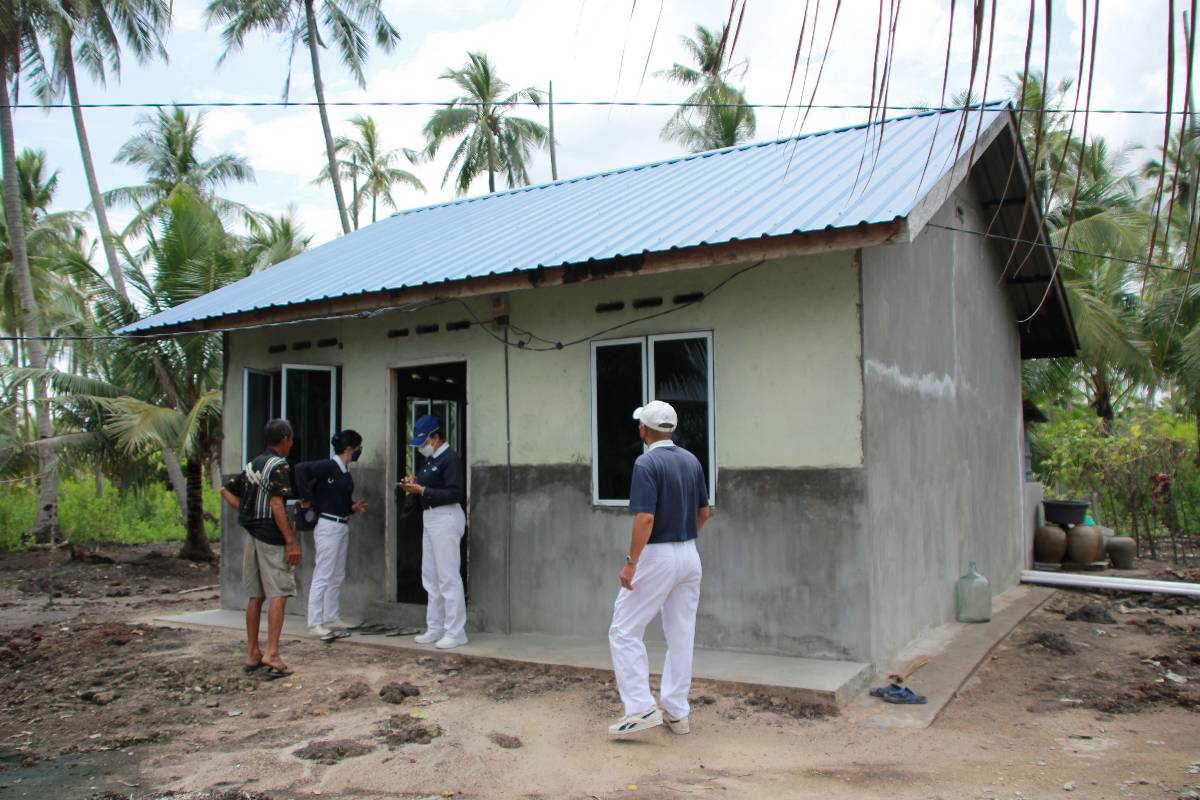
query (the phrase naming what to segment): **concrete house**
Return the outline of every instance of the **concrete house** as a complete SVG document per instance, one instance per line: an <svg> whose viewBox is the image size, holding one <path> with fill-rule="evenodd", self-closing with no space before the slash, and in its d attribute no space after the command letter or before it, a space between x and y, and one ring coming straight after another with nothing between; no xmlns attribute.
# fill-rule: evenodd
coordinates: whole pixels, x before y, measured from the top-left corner
<svg viewBox="0 0 1200 800"><path fill-rule="evenodd" d="M1075 354L1077 340L1010 106L994 103L967 113L934 113L695 155L405 211L124 330L129 333L222 331L226 358L223 469L231 474L263 448L262 423L283 415L297 428L297 459L327 457L331 430L352 426L365 436L365 452L353 471L369 512L354 521L343 607L348 616L414 622L423 619L419 517L395 487L418 457L406 444L413 419L438 412L468 466L468 526L463 559L471 630L604 639L629 534L626 504L632 462L641 449L630 413L648 399L666 399L682 413L679 438L705 465L716 515L699 540L705 572L696 643L721 650L885 663L921 631L954 618L954 583L973 559L998 592L1012 585L1027 561L1034 516L1023 469L1021 360ZM239 574L244 536L226 513L222 546L222 604L243 608ZM300 583L308 585L311 537Z"/></svg>

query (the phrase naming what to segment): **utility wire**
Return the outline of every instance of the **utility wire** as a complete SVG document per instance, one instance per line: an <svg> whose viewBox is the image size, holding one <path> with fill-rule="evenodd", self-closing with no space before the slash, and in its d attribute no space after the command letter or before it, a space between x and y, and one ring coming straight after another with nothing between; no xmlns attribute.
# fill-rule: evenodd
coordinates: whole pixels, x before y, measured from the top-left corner
<svg viewBox="0 0 1200 800"><path fill-rule="evenodd" d="M174 107L185 108L220 108L359 107L478 107L479 103L449 101L401 100L327 100L323 103L316 100L303 101L281 100L268 101L236 100L229 101L144 101L79 103L81 109L154 109ZM721 103L677 101L555 100L553 106L604 107L793 109L850 110L882 110L928 112L951 112L967 110L978 110L981 106L873 105L865 103ZM1165 116L1170 112L1160 109L1128 108L1047 108L1025 107L1025 111L1033 113L1139 115ZM23 102L0 106L12 109L72 109L70 103L53 103ZM547 101L516 100L511 105L540 107L549 105Z"/></svg>
<svg viewBox="0 0 1200 800"><path fill-rule="evenodd" d="M1057 245L998 234L939 224L930 222L926 226L935 228L987 238L1000 240L1016 244L1024 244L1051 250L1058 252L1093 257L1131 265L1155 269L1162 271L1185 273L1189 271L1185 268L1172 267L1136 259L1130 259L1112 255L1096 253Z"/></svg>

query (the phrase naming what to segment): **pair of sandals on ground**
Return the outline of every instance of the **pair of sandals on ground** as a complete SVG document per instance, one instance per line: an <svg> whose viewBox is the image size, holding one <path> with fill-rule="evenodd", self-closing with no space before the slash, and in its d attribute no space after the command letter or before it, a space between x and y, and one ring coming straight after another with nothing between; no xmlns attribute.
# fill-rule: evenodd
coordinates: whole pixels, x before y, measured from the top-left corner
<svg viewBox="0 0 1200 800"><path fill-rule="evenodd" d="M245 663L242 670L248 674L255 673L262 669L267 669L263 675L264 679L270 681L290 677L294 674L294 670L285 664L281 658L273 662L267 660L263 653L259 653L257 662L251 663Z"/></svg>

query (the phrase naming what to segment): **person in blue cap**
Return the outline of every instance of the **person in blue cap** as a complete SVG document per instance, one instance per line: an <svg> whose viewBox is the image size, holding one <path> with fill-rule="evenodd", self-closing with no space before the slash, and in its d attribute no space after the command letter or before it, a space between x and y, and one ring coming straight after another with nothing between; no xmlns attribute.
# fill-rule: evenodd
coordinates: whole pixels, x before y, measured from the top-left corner
<svg viewBox="0 0 1200 800"><path fill-rule="evenodd" d="M441 419L427 414L414 422L412 444L425 459L416 476L406 476L400 486L406 493L417 496L423 509L422 583L428 595L426 632L414 638L418 644L433 644L440 649L450 649L467 644L465 596L460 570L460 543L465 531L465 480L461 458L445 441Z"/></svg>

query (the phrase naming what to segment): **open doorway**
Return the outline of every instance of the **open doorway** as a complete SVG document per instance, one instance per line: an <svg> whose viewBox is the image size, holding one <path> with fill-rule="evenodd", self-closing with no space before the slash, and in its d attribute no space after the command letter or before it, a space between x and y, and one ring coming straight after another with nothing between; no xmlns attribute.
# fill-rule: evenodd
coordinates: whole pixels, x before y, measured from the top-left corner
<svg viewBox="0 0 1200 800"><path fill-rule="evenodd" d="M425 460L410 444L414 421L427 413L441 418L444 427L443 434L449 446L460 454L464 467L464 473L469 474L469 460L467 451L466 362L451 362L396 369L395 374L396 386L397 476L415 475ZM425 605L427 597L421 582L422 531L422 513L418 498L406 495L398 486L394 488L396 504L397 602ZM464 587L468 587L468 527L461 543L461 567Z"/></svg>

